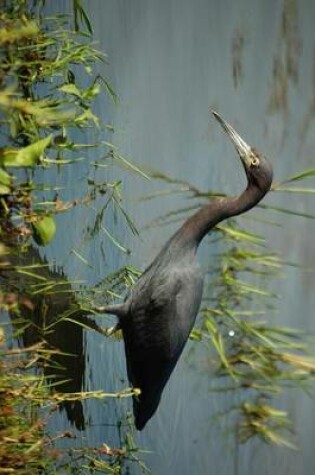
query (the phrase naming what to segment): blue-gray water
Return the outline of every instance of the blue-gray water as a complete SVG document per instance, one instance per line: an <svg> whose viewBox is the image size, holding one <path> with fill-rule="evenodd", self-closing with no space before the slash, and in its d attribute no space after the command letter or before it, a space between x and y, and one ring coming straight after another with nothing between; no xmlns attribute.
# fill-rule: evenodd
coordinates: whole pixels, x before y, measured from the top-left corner
<svg viewBox="0 0 315 475"><path fill-rule="evenodd" d="M239 191L244 184L243 175L231 146L208 112L209 105L216 108L244 137L272 160L276 182L304 168L313 167L315 145L314 132L315 4L310 0L263 1L163 0L93 0L87 3L99 48L108 54L109 63L101 71L111 82L121 99L119 106L98 102L98 112L116 128L111 138L122 152L141 165L190 182L202 189L211 189L231 194ZM158 412L136 439L139 445L152 451L145 458L154 475L248 474L309 475L315 473L314 447L315 431L314 401L302 394L295 392L284 399L285 407L291 411L296 428L296 440L301 450L296 452L255 443L237 447L226 420L213 425L212 416L224 408L226 397L211 392L206 358L200 349L191 355L189 343L166 389ZM276 291L281 297L277 303L277 311L271 314L274 323L314 332L314 311L315 299L313 289L315 259L312 221L268 211L259 214L260 218L278 222L281 227L248 220L248 224L253 230L266 234L270 251L277 251L284 259L307 267L307 271L294 268L286 269L284 278L276 281ZM141 238L134 238L129 231L112 227L124 245L132 250L129 262L144 268L176 226L149 229L145 228L154 218L186 203L183 196L168 196L149 201L138 201L143 196L168 187L127 174L122 186L128 210L141 230ZM96 282L108 272L126 261L106 243L104 258L98 241L84 244L82 234L90 209L77 208L69 234L69 216L60 218L57 239L46 252L62 264L70 279L88 279L89 283ZM126 379L123 345L90 332L85 337L85 388L114 390L123 386L121 379ZM122 405L131 403L92 401L84 405L88 428L77 435L91 446L106 442L109 432L114 441L117 434L105 426L123 413ZM310 214L315 210L313 196L273 193L264 202ZM68 251L74 246L92 263L92 270ZM66 425L66 416L64 412L53 423L61 429ZM205 245L199 250L204 264L210 259L208 250ZM80 184L70 170L67 185Z"/></svg>

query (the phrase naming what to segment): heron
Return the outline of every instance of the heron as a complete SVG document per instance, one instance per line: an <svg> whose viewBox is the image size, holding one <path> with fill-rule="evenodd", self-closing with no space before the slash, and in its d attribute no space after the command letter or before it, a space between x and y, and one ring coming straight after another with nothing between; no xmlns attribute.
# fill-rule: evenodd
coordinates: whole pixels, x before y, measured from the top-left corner
<svg viewBox="0 0 315 475"><path fill-rule="evenodd" d="M216 111L212 110L213 114L233 143L244 168L247 179L247 188L237 197L221 197L210 201L189 217L168 241L132 288L123 303L97 308L101 312L115 314L118 318L117 327L121 328L124 340L128 378L132 386L140 389L140 394L133 397L133 409L136 428L141 431L157 409L164 389L189 337L201 304L204 278L196 256L199 245L204 237L220 222L228 218L244 213L257 205L270 189L273 175L271 163L255 149L246 143L228 122L224 120Z"/></svg>

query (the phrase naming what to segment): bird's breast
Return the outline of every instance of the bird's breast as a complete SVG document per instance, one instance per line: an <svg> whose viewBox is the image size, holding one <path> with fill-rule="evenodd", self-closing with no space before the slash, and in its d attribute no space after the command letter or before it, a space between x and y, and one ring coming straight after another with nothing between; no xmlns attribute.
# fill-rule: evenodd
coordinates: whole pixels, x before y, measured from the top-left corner
<svg viewBox="0 0 315 475"><path fill-rule="evenodd" d="M139 282L140 286L133 289L129 306L129 314L123 327L125 341L128 345L141 359L150 354L165 360L175 358L180 354L192 328L201 303L203 283L203 277L198 264L192 265L177 265L158 273L151 275L147 282Z"/></svg>

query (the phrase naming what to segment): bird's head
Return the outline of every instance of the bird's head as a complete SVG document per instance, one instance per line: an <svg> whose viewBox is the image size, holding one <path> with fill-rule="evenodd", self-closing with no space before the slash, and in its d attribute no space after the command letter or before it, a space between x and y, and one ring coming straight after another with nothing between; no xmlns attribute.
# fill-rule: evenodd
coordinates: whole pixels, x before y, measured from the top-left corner
<svg viewBox="0 0 315 475"><path fill-rule="evenodd" d="M248 145L239 135L216 111L212 110L212 113L230 138L235 147L244 167L247 177L249 186L252 185L259 188L262 192L267 193L271 186L273 173L270 162L264 157L254 148Z"/></svg>

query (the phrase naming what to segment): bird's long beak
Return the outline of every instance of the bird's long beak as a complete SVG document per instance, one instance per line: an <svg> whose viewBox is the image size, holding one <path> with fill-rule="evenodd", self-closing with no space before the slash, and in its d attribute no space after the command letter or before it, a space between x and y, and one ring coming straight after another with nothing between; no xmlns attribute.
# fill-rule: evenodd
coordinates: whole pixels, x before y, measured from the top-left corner
<svg viewBox="0 0 315 475"><path fill-rule="evenodd" d="M251 148L239 135L233 128L230 124L228 124L215 110L211 110L212 113L217 120L228 135L233 143L246 169L251 165Z"/></svg>

